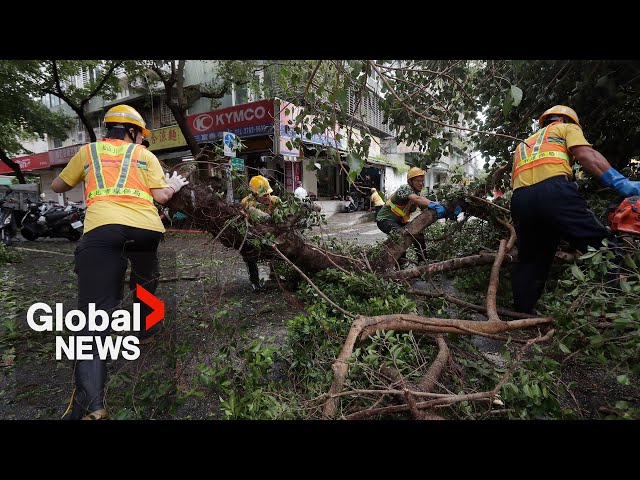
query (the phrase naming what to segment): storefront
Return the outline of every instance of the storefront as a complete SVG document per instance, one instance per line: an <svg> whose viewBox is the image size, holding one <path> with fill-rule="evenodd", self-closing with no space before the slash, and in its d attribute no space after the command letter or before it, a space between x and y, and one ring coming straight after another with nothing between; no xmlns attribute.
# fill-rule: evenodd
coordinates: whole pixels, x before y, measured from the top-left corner
<svg viewBox="0 0 640 480"><path fill-rule="evenodd" d="M22 171L26 177L33 176L38 177L40 185L40 192L45 194L45 200L59 201L59 195L51 190L51 184L83 144L82 143L50 150L42 153L14 158L13 161L19 164ZM64 194L67 200L77 202L84 202L83 182ZM13 169L0 162L0 174L13 174Z"/></svg>

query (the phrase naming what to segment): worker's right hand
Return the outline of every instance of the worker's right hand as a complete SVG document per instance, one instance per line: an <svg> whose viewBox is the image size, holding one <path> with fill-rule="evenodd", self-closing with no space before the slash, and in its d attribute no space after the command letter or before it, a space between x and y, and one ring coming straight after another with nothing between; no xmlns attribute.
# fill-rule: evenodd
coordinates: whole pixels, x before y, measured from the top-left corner
<svg viewBox="0 0 640 480"><path fill-rule="evenodd" d="M603 184L617 191L621 195L625 197L640 195L640 181L631 181L613 168L610 168L601 175L599 179Z"/></svg>
<svg viewBox="0 0 640 480"><path fill-rule="evenodd" d="M435 210L436 216L438 219L443 218L445 217L446 213L445 207L438 202L435 202L431 201L428 206L427 208Z"/></svg>
<svg viewBox="0 0 640 480"><path fill-rule="evenodd" d="M173 171L173 175L171 177L169 173L165 173L165 180L168 185L174 190L174 193L177 193L181 188L189 183L183 176L179 174L175 171Z"/></svg>

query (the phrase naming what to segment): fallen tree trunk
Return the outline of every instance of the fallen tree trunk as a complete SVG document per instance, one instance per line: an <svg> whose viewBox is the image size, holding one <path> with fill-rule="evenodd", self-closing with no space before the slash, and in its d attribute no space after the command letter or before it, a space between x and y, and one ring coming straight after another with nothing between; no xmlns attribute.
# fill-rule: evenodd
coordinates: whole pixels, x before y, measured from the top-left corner
<svg viewBox="0 0 640 480"><path fill-rule="evenodd" d="M395 270L398 265L397 261L413 242L413 237L420 234L437 220L433 210L425 209L396 236L392 236L379 245L380 255L353 258L310 243L301 234L297 224L301 214L291 215L278 223L272 222L251 222L241 203L227 203L223 194L197 182L180 190L171 200L168 205L171 211L180 211L188 216L194 228L208 232L225 246L239 250L244 258L271 259L277 256L271 246L275 240L278 250L306 274L313 274L329 268L335 268L354 273L367 272L379 273L389 280L404 281L424 275L490 264L495 261L495 253L487 253L449 260L399 271ZM482 209L486 206L468 205L461 199L448 204L448 210L462 203L476 216L489 217ZM516 260L517 250L507 248L504 260L510 262Z"/></svg>
<svg viewBox="0 0 640 480"><path fill-rule="evenodd" d="M168 205L172 211L180 211L188 216L194 228L206 231L227 247L238 249L245 258L274 258L274 253L270 246L271 241L264 240L274 238L280 252L306 273L314 273L329 268L340 268L353 272L373 271L380 272L393 269L400 257L413 242L412 236L419 234L436 220L435 213L426 209L405 228L400 239L396 242L388 238L381 247L382 254L373 259L362 260L349 257L321 248L308 242L301 234L296 224L301 215L291 215L282 222L251 222L245 209L238 203L228 204L220 193L202 185L196 184L182 188L171 200Z"/></svg>

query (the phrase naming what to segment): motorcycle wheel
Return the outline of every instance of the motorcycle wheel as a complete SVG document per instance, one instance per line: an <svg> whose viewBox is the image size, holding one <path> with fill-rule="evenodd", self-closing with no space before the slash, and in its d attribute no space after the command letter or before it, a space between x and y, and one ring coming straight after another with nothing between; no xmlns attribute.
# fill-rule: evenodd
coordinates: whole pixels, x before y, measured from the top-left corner
<svg viewBox="0 0 640 480"><path fill-rule="evenodd" d="M34 233L26 227L22 227L20 231L20 233L25 239L29 241L33 241L38 240L36 239L40 236Z"/></svg>
<svg viewBox="0 0 640 480"><path fill-rule="evenodd" d="M74 242L79 240L82 235L82 233L76 230L72 230L74 231L69 232L66 236L67 239Z"/></svg>

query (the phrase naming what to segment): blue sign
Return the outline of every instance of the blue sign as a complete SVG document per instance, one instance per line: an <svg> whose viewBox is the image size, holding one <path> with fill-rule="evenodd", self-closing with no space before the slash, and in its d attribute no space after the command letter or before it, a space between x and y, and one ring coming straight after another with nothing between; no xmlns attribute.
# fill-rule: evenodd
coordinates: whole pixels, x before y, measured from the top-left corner
<svg viewBox="0 0 640 480"><path fill-rule="evenodd" d="M255 125L233 128L229 129L228 133L233 133L240 138L266 135L273 135L273 124L272 124ZM216 132L211 132L199 134L194 134L194 137L198 143L202 143L223 140L223 131L218 131Z"/></svg>
<svg viewBox="0 0 640 480"><path fill-rule="evenodd" d="M225 146L231 150L235 150L235 136L233 133L229 132L224 132L223 139Z"/></svg>

